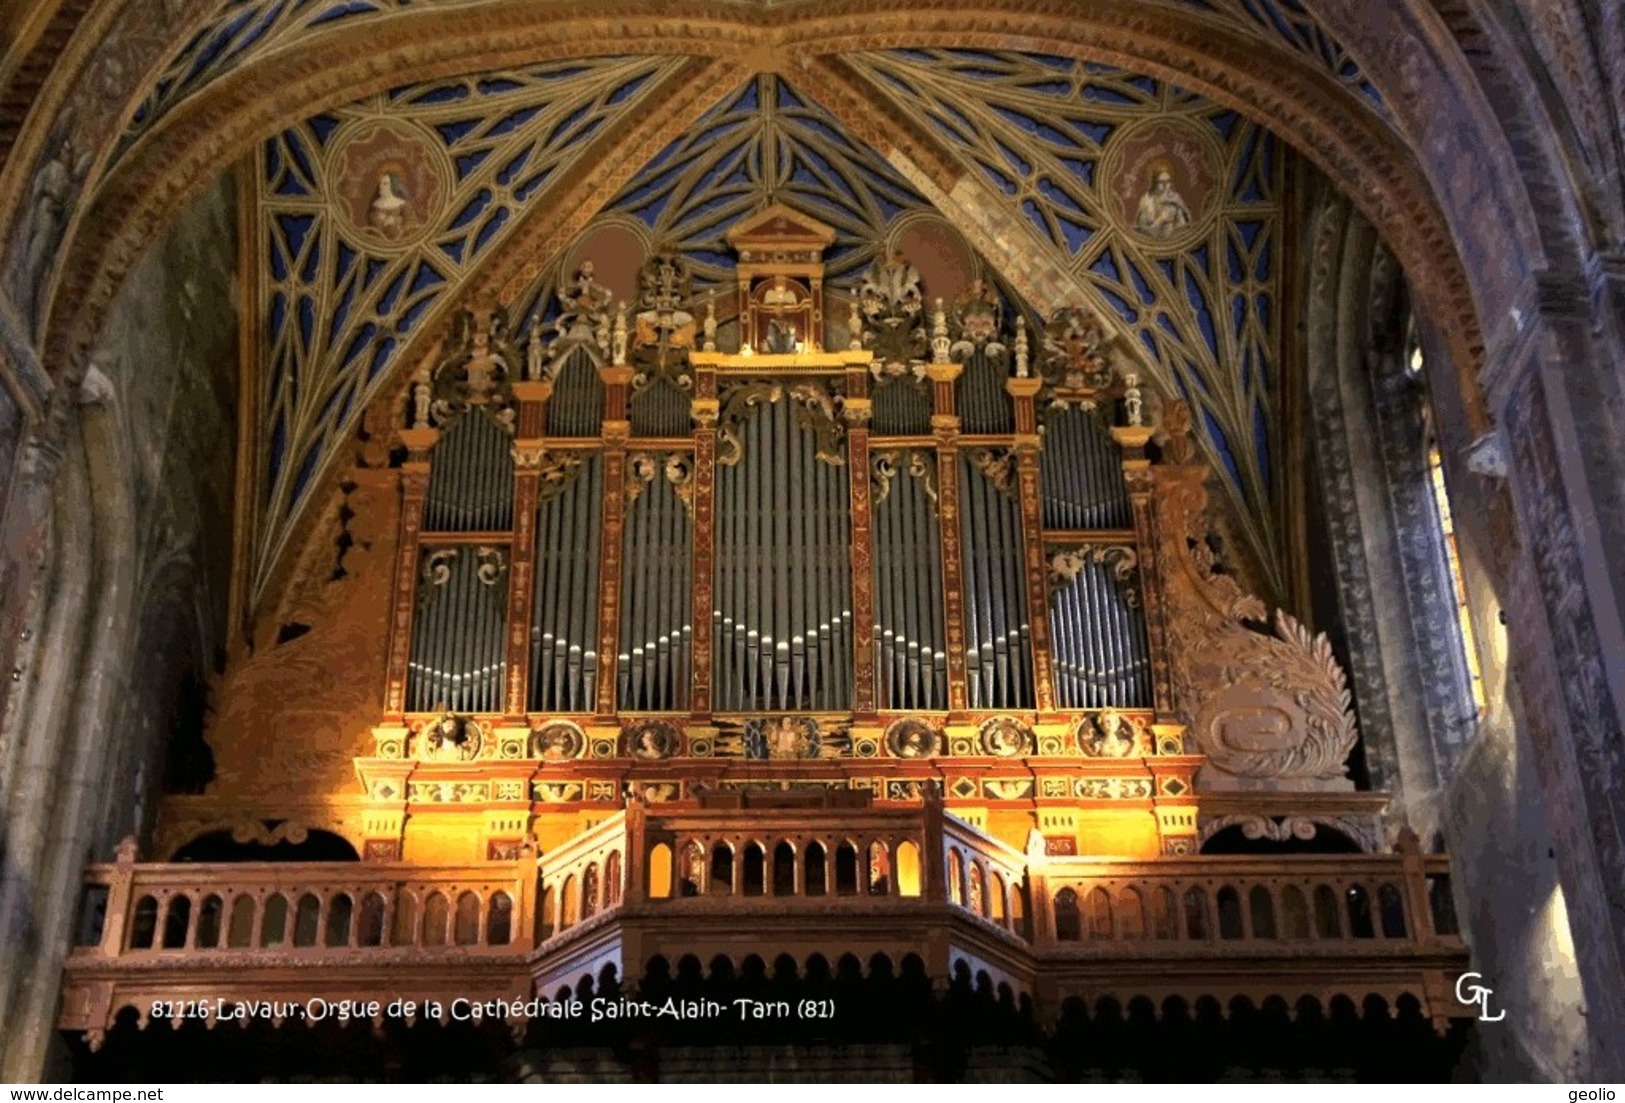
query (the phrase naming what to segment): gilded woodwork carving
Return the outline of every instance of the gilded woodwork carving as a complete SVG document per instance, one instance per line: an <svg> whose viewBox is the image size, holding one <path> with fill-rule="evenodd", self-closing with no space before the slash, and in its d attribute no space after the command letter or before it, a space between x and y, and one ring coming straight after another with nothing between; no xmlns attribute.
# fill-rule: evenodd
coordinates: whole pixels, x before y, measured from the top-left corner
<svg viewBox="0 0 1625 1103"><path fill-rule="evenodd" d="M1207 503L1204 468L1160 465L1151 469L1158 489L1158 562L1162 577L1173 707L1210 761L1202 777L1209 788L1351 789L1344 764L1358 737L1345 677L1324 635L1314 637L1286 612L1277 610L1272 635L1247 625L1268 620L1266 606L1217 569L1202 516Z"/></svg>

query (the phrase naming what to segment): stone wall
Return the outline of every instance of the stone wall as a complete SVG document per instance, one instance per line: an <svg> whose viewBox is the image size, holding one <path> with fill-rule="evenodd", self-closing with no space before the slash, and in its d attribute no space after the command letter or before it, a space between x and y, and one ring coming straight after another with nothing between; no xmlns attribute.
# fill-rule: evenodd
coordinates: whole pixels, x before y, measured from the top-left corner
<svg viewBox="0 0 1625 1103"><path fill-rule="evenodd" d="M0 1077L15 1080L37 1077L53 1043L57 977L76 919L79 879L86 860L105 860L119 837L150 832L166 744L182 749L201 744L201 696L182 687L204 685L224 644L232 545L238 363L237 231L232 181L226 177L183 212L140 264L112 309L75 398L55 479L42 576L32 592L23 630L38 644L25 664L0 737L0 854ZM207 760L170 773L182 783L201 784Z"/></svg>

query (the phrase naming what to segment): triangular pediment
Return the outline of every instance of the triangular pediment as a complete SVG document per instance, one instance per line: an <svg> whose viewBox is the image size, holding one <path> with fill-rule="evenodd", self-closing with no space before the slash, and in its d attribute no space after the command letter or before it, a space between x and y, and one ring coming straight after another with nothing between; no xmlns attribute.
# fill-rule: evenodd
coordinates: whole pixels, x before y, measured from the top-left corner
<svg viewBox="0 0 1625 1103"><path fill-rule="evenodd" d="M726 240L738 250L747 251L753 247L760 249L810 249L820 251L833 243L837 234L834 228L782 203L774 203L743 219L727 232Z"/></svg>

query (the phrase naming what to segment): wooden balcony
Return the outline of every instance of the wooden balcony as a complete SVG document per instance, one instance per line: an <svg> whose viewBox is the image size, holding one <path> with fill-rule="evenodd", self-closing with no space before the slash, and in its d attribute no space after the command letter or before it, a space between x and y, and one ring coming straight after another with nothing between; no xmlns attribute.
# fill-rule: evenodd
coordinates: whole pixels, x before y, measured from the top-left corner
<svg viewBox="0 0 1625 1103"><path fill-rule="evenodd" d="M81 937L67 964L60 1027L98 1037L128 1008L139 1019L310 1018L312 1012L378 1018L393 998L472 1001L567 997L611 973L622 987L635 985L657 959L666 963L791 959L803 969L813 957L917 963L939 986L956 981L1029 998L1040 1020L1052 1019L1067 1001L1215 998L1218 1002L1382 997L1391 1006L1408 995L1436 1022L1472 1013L1451 992L1468 959L1449 912L1448 858L1426 855L1409 839L1393 854L1271 857L1195 857L1129 861L1023 854L949 816L934 802L918 808L760 803L736 797L710 807L632 806L539 859L526 850L515 861L431 868L400 863L140 864L128 843L115 863L88 870Z"/></svg>

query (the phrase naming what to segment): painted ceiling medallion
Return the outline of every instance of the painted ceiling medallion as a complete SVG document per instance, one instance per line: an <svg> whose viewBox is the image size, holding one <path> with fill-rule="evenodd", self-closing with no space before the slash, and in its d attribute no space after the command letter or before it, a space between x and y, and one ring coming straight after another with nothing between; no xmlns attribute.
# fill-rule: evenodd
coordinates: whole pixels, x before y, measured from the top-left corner
<svg viewBox="0 0 1625 1103"><path fill-rule="evenodd" d="M1106 211L1148 251L1175 250L1188 246L1204 236L1218 202L1221 152L1209 135L1191 121L1180 118L1162 118L1120 130L1107 148L1105 178L1110 194Z"/></svg>
<svg viewBox="0 0 1625 1103"><path fill-rule="evenodd" d="M451 171L433 136L412 122L395 119L364 120L334 141L330 154L329 171L334 206L347 231L372 249L381 252L399 252L419 243L437 225L451 187Z"/></svg>

